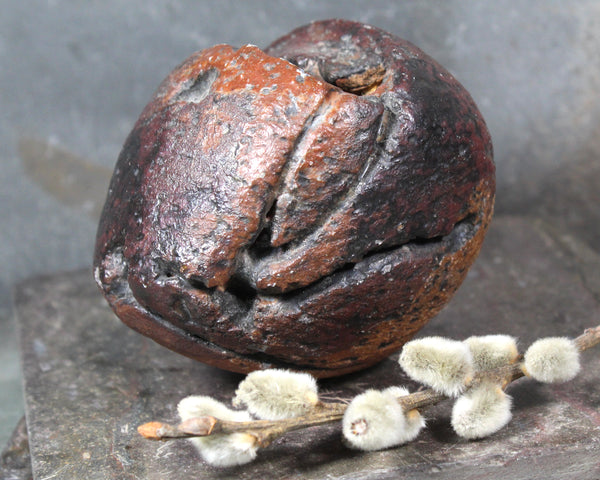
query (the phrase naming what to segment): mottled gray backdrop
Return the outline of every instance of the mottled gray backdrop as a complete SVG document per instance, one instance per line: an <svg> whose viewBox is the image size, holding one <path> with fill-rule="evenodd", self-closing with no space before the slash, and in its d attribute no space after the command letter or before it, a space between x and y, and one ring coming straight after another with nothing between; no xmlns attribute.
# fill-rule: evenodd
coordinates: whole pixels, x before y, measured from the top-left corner
<svg viewBox="0 0 600 480"><path fill-rule="evenodd" d="M192 52L220 43L265 45L294 27L318 19L338 17L364 21L410 40L446 66L469 89L487 120L494 141L498 180L497 212L542 215L555 219L559 228L569 228L593 249L599 250L598 228L591 231L585 225L600 218L598 196L600 133L600 1L439 0L283 1L102 0L84 2L72 0L0 0L0 366L0 449L22 411L18 356L13 324L10 292L15 284L26 279L32 283L42 274L90 266L97 217L111 170L128 131L162 78Z"/></svg>

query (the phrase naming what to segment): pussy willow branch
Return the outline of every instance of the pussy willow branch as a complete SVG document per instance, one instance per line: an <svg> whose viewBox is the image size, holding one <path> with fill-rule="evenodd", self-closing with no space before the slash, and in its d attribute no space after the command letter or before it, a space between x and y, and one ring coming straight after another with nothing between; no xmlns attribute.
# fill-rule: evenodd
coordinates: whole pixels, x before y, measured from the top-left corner
<svg viewBox="0 0 600 480"><path fill-rule="evenodd" d="M280 436L291 431L334 422L341 420L347 407L346 403L331 402L333 403L319 403L314 410L305 415L276 421L260 420L245 422L225 421L209 416L194 418L177 425L172 425L160 422L151 422L140 426L137 431L147 439L164 440L175 438L199 437L219 433L226 433L244 432L255 436L260 446L264 447ZM520 362L484 372L478 372L466 387L471 388L483 382L493 382L505 386L525 375L521 368ZM420 409L437 404L448 397L428 388L397 399L402 406L403 410L407 412L414 409ZM583 334L573 340L580 352L600 344L600 325L593 328L586 329Z"/></svg>
<svg viewBox="0 0 600 480"><path fill-rule="evenodd" d="M178 438L200 437L220 433L226 434L240 432L248 433L254 436L261 447L265 447L278 437L288 432L338 421L343 417L347 404L346 403L320 403L309 414L281 420L258 420L246 422L227 421L208 416L193 418L176 425L159 422L150 422L138 427L138 432L146 438L154 440L164 440Z"/></svg>

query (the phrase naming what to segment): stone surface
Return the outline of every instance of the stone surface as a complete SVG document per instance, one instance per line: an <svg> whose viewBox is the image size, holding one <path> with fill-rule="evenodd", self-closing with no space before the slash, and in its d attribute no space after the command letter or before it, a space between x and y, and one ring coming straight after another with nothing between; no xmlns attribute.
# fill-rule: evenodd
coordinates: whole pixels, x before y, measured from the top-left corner
<svg viewBox="0 0 600 480"><path fill-rule="evenodd" d="M95 287L89 271L80 271L23 284L16 295L25 373L26 405L34 478L89 479L237 478L336 479L390 479L405 475L415 479L441 478L596 479L600 474L600 390L598 386L600 359L598 349L583 354L583 371L574 381L549 387L523 379L509 388L515 406L511 423L495 435L474 443L457 438L449 426L449 401L426 411L428 426L415 442L400 448L370 453L351 451L342 444L337 424L287 435L260 453L256 462L239 468L217 469L205 465L186 441L156 442L141 439L135 431L137 425L151 420L176 421L175 406L179 399L190 394L208 394L227 402L242 376L209 367L173 353L128 329L113 315ZM557 241L550 228L529 218L497 217L490 230L481 255L452 302L419 335L440 334L459 339L475 334L506 333L518 336L522 348L541 335L577 335L586 327L599 323L598 282L600 258L591 251L586 259L587 275L582 277L579 261L566 246L568 240ZM321 391L328 396L349 397L371 387L406 384L414 388L391 359L363 372L321 382Z"/></svg>
<svg viewBox="0 0 600 480"><path fill-rule="evenodd" d="M28 480L32 479L32 467L29 448L29 442L26 422L24 415L19 421L16 426L9 441L0 456L0 478L3 480Z"/></svg>
<svg viewBox="0 0 600 480"><path fill-rule="evenodd" d="M541 192L534 198L527 200L529 210L536 216L555 226L557 232L567 233L600 254L600 127L592 140L581 146L582 150L576 154L572 163L559 169L546 177L540 185Z"/></svg>

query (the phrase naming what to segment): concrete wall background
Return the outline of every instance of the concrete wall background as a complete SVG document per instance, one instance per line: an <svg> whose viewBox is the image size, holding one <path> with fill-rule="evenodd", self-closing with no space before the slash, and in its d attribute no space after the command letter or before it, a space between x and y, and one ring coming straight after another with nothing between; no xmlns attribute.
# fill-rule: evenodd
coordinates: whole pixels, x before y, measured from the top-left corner
<svg viewBox="0 0 600 480"><path fill-rule="evenodd" d="M98 209L102 202L108 177L127 133L162 78L192 52L219 43L265 45L295 27L316 19L338 17L359 20L382 28L413 42L448 68L470 91L486 119L494 141L498 180L497 213L523 213L556 209L543 195L550 183L560 189L563 176L584 160L598 166L600 147L600 2L589 0L556 1L546 0L460 0L280 1L193 1L189 0L149 1L0 0L0 329L0 362L7 367L0 372L0 444L6 438L22 410L9 290L18 282L47 273L90 266ZM591 248L599 248L590 237Z"/></svg>

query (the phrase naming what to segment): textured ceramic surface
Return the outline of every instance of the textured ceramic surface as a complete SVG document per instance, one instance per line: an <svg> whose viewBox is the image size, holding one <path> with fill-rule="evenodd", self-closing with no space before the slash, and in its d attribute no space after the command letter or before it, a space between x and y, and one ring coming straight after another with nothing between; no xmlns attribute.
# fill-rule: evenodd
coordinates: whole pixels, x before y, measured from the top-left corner
<svg viewBox="0 0 600 480"><path fill-rule="evenodd" d="M335 20L311 23L290 33L267 48L217 46L194 54L167 77L136 123L119 157L99 226L95 258L96 278L117 315L128 325L180 353L219 367L244 372L274 364L313 371L317 376L331 376L370 366L397 350L444 305L459 286L479 250L492 213L495 185L491 140L482 116L467 91L440 65L410 43L377 29L355 22Z"/></svg>

